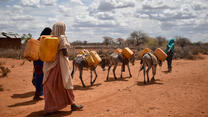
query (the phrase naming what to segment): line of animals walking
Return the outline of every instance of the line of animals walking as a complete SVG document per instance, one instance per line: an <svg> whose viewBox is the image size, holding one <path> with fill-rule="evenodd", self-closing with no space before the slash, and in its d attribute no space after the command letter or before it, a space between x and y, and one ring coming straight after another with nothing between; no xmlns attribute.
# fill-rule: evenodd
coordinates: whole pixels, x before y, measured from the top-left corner
<svg viewBox="0 0 208 117"><path fill-rule="evenodd" d="M53 25L53 28L46 27L41 33L39 39L29 39L26 45L24 53L24 57L30 61L33 61L34 70L33 74L33 78L32 82L36 89L35 94L33 100L37 101L42 100L41 96L44 96L45 105L44 108L44 114L50 114L56 112L61 109L65 108L67 105L71 105L71 110L74 111L78 110L82 110L84 106L80 104L75 104L75 96L73 92L73 85L72 80L77 69L79 70L79 77L81 81L83 87L87 87L86 86L82 78L84 68L85 69L89 69L91 74L90 79L91 86L95 83L98 76L96 72L97 66L101 66L102 70L105 71L108 65L106 80L109 81L109 74L113 65L113 71L114 79L118 79L115 72L119 64L121 64L121 71L120 78L124 78L123 77L122 73L125 72L125 66L127 66L130 79L132 76L129 63L135 64L135 62L139 57L141 61L140 63L141 65L139 71L144 71L144 84L146 84L145 73L147 76L147 82L149 82L149 72L152 67L153 75L151 81L155 81L156 70L158 63L161 67L163 61L166 60L168 61L168 71L170 72L172 69L172 60L174 53L174 39L170 39L167 45L165 52L158 47L154 52L148 48L142 50L139 54L132 51L127 47L123 49L116 49L110 56L98 55L95 51L91 51L83 50L73 59L72 64L73 68L71 72L69 61L69 52L71 51L70 44L65 34L66 30L66 25L62 22L58 22ZM93 80L93 71L95 76Z"/></svg>
<svg viewBox="0 0 208 117"><path fill-rule="evenodd" d="M141 54L131 52L134 53L128 58L123 54L121 49L119 48L118 48L111 54L109 56L101 55L101 60L99 64L96 66L89 66L89 65L86 60L87 55L88 56L87 52L83 54L79 54L74 58L72 63L73 65L72 73L71 74L72 78L73 78L74 74L78 68L79 72L79 77L84 88L85 86L85 85L83 81L82 76L84 68L87 69L89 69L91 74L90 81L90 82L92 86L95 82L98 76L96 72L96 70L97 66L100 66L104 72L106 69L106 65L108 68L107 67L107 72L106 81L110 80L109 79L109 74L112 67L113 65L113 73L115 81L117 79L118 79L116 75L116 70L119 64L121 64L120 78L124 78L123 77L122 73L125 72L125 66L127 66L129 74L129 78L133 77L132 76L129 63L130 64L135 65L135 61L140 58L141 62L140 61L141 66L139 72L143 70L144 72L144 84L146 84L145 75L146 73L147 77L147 82L149 82L149 72L152 67L152 72L153 76L151 80L151 81L155 81L154 75L155 77L156 73L156 70L158 63L161 67L162 65L162 61L155 55L153 51L148 48L147 48L139 53ZM92 73L93 71L95 76L93 81L93 77L93 73ZM121 50L120 52L116 50ZM147 66L147 70L146 68Z"/></svg>

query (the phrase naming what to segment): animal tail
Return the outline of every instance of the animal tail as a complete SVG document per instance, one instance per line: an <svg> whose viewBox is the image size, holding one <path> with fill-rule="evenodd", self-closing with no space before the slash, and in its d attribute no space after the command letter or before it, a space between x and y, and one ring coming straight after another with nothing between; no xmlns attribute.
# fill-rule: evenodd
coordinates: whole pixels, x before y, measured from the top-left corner
<svg viewBox="0 0 208 117"><path fill-rule="evenodd" d="M143 60L141 60L140 63L141 66L138 72L137 80L139 81L139 75L140 73L144 68Z"/></svg>
<svg viewBox="0 0 208 117"><path fill-rule="evenodd" d="M73 68L71 74L72 79L75 71L75 61L73 60L72 64Z"/></svg>

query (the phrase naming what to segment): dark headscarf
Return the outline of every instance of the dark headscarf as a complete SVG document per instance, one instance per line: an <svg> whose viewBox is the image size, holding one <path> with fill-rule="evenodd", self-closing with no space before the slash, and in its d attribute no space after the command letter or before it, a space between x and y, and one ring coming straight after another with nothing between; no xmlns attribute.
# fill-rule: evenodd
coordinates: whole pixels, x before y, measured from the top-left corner
<svg viewBox="0 0 208 117"><path fill-rule="evenodd" d="M52 31L52 29L48 27L47 27L41 32L40 36L45 35L50 35Z"/></svg>

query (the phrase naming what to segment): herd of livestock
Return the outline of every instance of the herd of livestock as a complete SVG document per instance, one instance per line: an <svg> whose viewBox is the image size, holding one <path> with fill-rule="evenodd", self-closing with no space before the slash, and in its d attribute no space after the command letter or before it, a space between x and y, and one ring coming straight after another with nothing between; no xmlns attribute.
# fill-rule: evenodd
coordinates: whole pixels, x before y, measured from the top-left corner
<svg viewBox="0 0 208 117"><path fill-rule="evenodd" d="M124 48L122 51L120 48L118 48L109 56L102 56L104 55L99 56L95 51L88 52L90 51L85 50L85 49L80 52L82 54L79 54L74 58L72 63L73 65L73 69L71 75L73 79L74 74L77 68L79 71L79 77L84 88L85 86L85 85L82 78L83 69L85 68L90 69L91 77L91 81L90 82L92 86L96 80L97 77L96 68L99 64L103 70L104 71L105 71L105 67L108 66L108 68L106 80L107 82L109 79L109 73L112 66L114 66L113 69L113 73L115 81L117 79L116 72L115 74L116 69L119 64L122 64L120 78L122 78L122 73L125 72L125 66L127 66L129 74L129 77L133 77L132 76L130 69L129 63L132 63L133 66L135 62L138 58L141 59L141 67L139 71L143 70L144 72L144 82L146 85L145 74L147 74L147 82L149 82L149 71L152 67L153 76L151 80L152 81L156 80L154 78L154 77L156 74L156 72L157 64L162 65L162 61L164 61L167 56L160 48L156 49L154 52L148 48L145 49L138 54L136 54L128 48ZM100 61L96 63L93 65L93 62L91 62L92 60L96 61ZM94 72L95 76L94 81L92 77L93 77L92 72ZM147 66L147 70L146 68Z"/></svg>

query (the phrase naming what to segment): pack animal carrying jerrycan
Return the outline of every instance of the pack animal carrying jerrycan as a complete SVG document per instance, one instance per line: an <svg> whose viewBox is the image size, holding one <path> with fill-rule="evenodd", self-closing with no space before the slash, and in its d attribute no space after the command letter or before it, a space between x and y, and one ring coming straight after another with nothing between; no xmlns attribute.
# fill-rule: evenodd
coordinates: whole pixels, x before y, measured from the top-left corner
<svg viewBox="0 0 208 117"><path fill-rule="evenodd" d="M167 55L162 49L158 48L154 51L154 53L158 58L159 60L164 61L167 57Z"/></svg>
<svg viewBox="0 0 208 117"><path fill-rule="evenodd" d="M122 49L118 48L115 50L114 49L114 53L122 53Z"/></svg>
<svg viewBox="0 0 208 117"><path fill-rule="evenodd" d="M94 61L93 67L94 65L96 67L102 60L99 55L98 55L96 51L90 51L90 55L91 55Z"/></svg>
<svg viewBox="0 0 208 117"><path fill-rule="evenodd" d="M80 54L84 55L85 54L89 54L89 51L85 49L84 49L80 51Z"/></svg>
<svg viewBox="0 0 208 117"><path fill-rule="evenodd" d="M150 48L146 48L139 53L139 57L142 58L144 54L145 54L151 51L151 49Z"/></svg>
<svg viewBox="0 0 208 117"><path fill-rule="evenodd" d="M33 39L29 39L26 44L24 51L24 58L28 59L29 60L35 61L39 59L39 53L40 45L40 41L38 40Z"/></svg>
<svg viewBox="0 0 208 117"><path fill-rule="evenodd" d="M40 41L40 59L45 62L52 62L56 60L56 55L58 51L59 40L58 37L54 36L41 36Z"/></svg>
<svg viewBox="0 0 208 117"><path fill-rule="evenodd" d="M124 48L122 52L127 59L128 57L128 59L132 57L134 53L132 52L134 51L130 50L127 46L126 48Z"/></svg>
<svg viewBox="0 0 208 117"><path fill-rule="evenodd" d="M95 62L92 56L90 54L86 56L86 60L89 66L93 66L95 63Z"/></svg>

